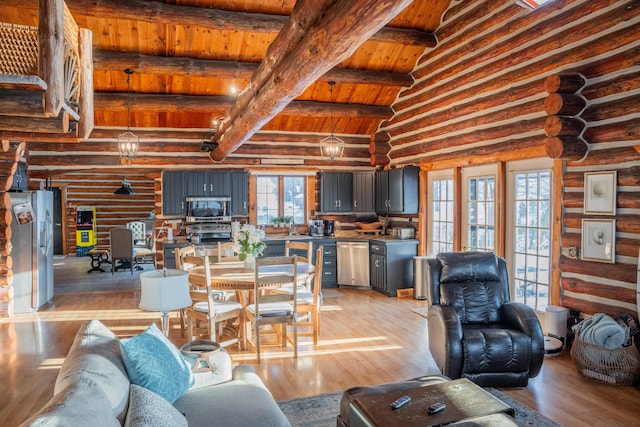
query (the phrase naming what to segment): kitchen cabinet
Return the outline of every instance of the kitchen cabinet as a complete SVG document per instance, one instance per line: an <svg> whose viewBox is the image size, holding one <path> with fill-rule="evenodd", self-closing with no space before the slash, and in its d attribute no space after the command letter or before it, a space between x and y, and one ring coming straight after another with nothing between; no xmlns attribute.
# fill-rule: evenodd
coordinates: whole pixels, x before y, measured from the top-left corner
<svg viewBox="0 0 640 427"><path fill-rule="evenodd" d="M186 185L186 196L230 196L230 191L231 187L230 182L230 174L227 172L211 171L189 171L183 172Z"/></svg>
<svg viewBox="0 0 640 427"><path fill-rule="evenodd" d="M323 246L323 259L322 282L322 288L333 288L338 287L337 278L337 258L336 239L321 239L319 240L313 240L313 249L314 253L313 260L315 264L315 252L319 246Z"/></svg>
<svg viewBox="0 0 640 427"><path fill-rule="evenodd" d="M414 166L405 167L387 170L377 171L375 177L376 199L375 203L377 212L382 214L391 213L418 214L419 189L419 168Z"/></svg>
<svg viewBox="0 0 640 427"><path fill-rule="evenodd" d="M353 172L353 203L352 208L354 213L370 213L375 212L375 172Z"/></svg>
<svg viewBox="0 0 640 427"><path fill-rule="evenodd" d="M16 171L15 171L10 189L16 191L27 191L27 168L26 163L18 162Z"/></svg>
<svg viewBox="0 0 640 427"><path fill-rule="evenodd" d="M176 267L175 252L174 252L176 248L181 248L185 247L189 245L188 243L163 243L163 268L170 269L175 269Z"/></svg>
<svg viewBox="0 0 640 427"><path fill-rule="evenodd" d="M320 199L320 210L323 212L351 212L353 199L353 174L350 172L320 172L320 188L321 192Z"/></svg>
<svg viewBox="0 0 640 427"><path fill-rule="evenodd" d="M371 288L388 296L397 296L397 289L413 288L413 257L417 255L418 240L370 240L370 272Z"/></svg>
<svg viewBox="0 0 640 427"><path fill-rule="evenodd" d="M162 174L162 211L164 216L184 216L186 212L186 208L184 200L186 189L184 177L184 172L180 171L164 171Z"/></svg>
<svg viewBox="0 0 640 427"><path fill-rule="evenodd" d="M245 171L241 171L237 172L231 172L230 176L231 186L231 216L248 216L249 195L248 182L248 173Z"/></svg>

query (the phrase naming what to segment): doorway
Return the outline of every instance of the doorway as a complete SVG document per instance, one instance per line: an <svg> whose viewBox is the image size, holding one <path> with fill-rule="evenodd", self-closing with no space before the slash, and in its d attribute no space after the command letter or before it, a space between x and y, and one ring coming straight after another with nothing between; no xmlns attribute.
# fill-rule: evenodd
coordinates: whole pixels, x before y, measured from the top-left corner
<svg viewBox="0 0 640 427"><path fill-rule="evenodd" d="M54 255L64 255L64 236L63 223L64 225L63 210L62 189L59 187L52 187L51 190L53 193L53 251Z"/></svg>

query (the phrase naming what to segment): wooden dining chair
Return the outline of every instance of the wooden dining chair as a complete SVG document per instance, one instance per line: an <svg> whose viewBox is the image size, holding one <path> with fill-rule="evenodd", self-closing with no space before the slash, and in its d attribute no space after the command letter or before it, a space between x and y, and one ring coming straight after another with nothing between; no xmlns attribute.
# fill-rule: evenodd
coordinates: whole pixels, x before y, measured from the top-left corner
<svg viewBox="0 0 640 427"><path fill-rule="evenodd" d="M319 246L316 250L315 267L315 272L313 276L313 286L311 292L305 291L297 293L297 301L298 327L310 327L310 331L306 328L298 331L298 336L312 336L314 345L317 345L320 331L320 317L321 295L322 272L323 262L323 247Z"/></svg>
<svg viewBox="0 0 640 427"><path fill-rule="evenodd" d="M312 265L313 245L312 242L288 241L285 241L285 256L298 255L298 262L305 262ZM313 278L311 275L308 280L302 284L298 284L298 293L303 292L310 292ZM278 291L281 292L291 292L291 285L281 287Z"/></svg>
<svg viewBox="0 0 640 427"><path fill-rule="evenodd" d="M291 241L287 240L285 243L285 256L298 255L298 262L305 262L310 263L312 262L313 248L313 243L309 241L310 242Z"/></svg>
<svg viewBox="0 0 640 427"><path fill-rule="evenodd" d="M186 265L182 260L188 256L195 256L195 245L190 245L188 246L174 249L176 268L182 270L188 270L194 266ZM180 316L182 336L185 337L187 325L186 324L186 309L180 309Z"/></svg>
<svg viewBox="0 0 640 427"><path fill-rule="evenodd" d="M182 263L195 266L189 270L189 282L191 289L191 297L194 303L186 309L187 335L188 340L194 340L197 336L206 334L210 340L217 342L224 347L237 342L242 350L244 346L244 313L242 305L236 301L228 301L220 298L220 294L211 288L210 262L208 256L185 256ZM229 321L237 319L238 324L234 331L235 337L224 341L218 341L224 334L224 325L230 325Z"/></svg>
<svg viewBox="0 0 640 427"><path fill-rule="evenodd" d="M297 283L297 255L287 257L259 257L255 259L254 278L254 303L247 306L246 311L246 331L247 343L251 344L256 350L258 363L260 363L260 327L266 325L272 325L280 339L282 347L286 347L288 339L288 324L292 326L293 336L292 340L294 359L297 359L297 286L292 286L292 293L278 293L266 292L266 290L289 283L293 284Z"/></svg>
<svg viewBox="0 0 640 427"><path fill-rule="evenodd" d="M217 256L218 262L222 262L237 261L239 260L238 255L235 253L234 248L235 242L218 242L217 247Z"/></svg>

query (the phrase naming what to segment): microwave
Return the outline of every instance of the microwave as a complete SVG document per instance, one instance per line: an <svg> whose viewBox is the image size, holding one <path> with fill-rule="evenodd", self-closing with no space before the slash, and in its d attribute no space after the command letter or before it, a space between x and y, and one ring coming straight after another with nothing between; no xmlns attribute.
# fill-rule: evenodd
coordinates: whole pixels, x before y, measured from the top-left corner
<svg viewBox="0 0 640 427"><path fill-rule="evenodd" d="M185 199L187 211L186 218L186 223L211 222L230 222L231 220L230 208L231 198L226 196L214 197L192 197L190 196Z"/></svg>

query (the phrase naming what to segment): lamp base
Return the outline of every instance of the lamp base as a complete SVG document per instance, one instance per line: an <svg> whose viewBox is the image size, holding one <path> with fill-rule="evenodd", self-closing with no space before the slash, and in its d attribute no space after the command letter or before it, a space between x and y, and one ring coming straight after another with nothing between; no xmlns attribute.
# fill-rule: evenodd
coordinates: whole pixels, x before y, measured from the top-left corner
<svg viewBox="0 0 640 427"><path fill-rule="evenodd" d="M163 312L162 313L162 331L165 336L168 337L169 329L168 327L169 323L169 312L167 311Z"/></svg>

